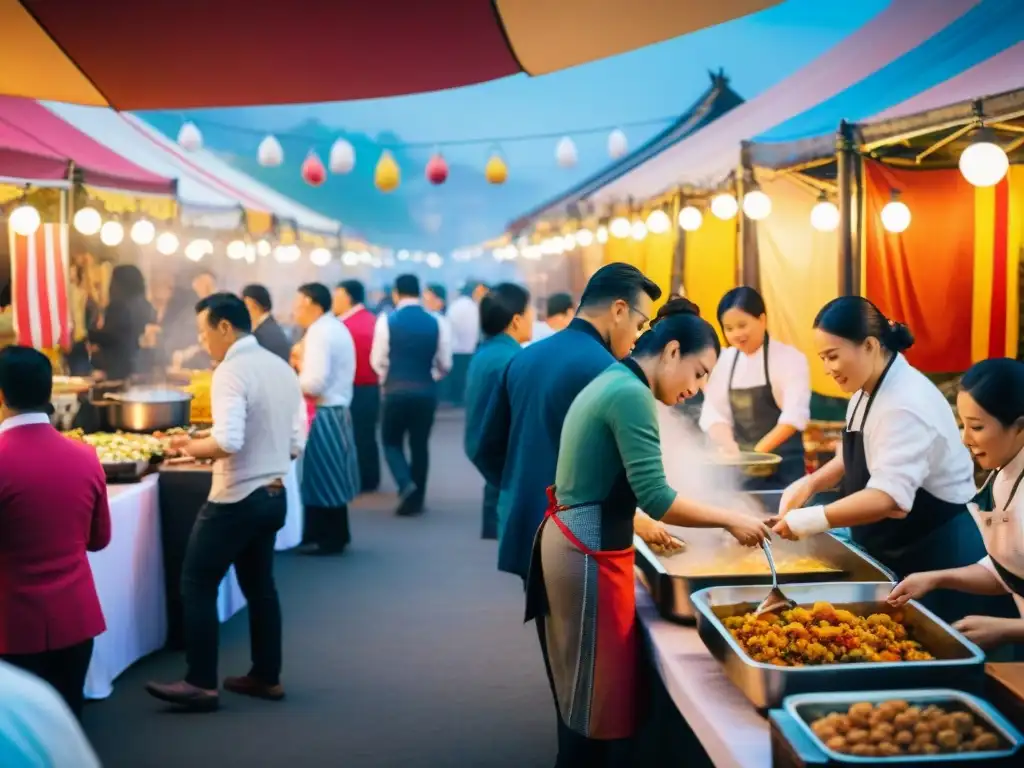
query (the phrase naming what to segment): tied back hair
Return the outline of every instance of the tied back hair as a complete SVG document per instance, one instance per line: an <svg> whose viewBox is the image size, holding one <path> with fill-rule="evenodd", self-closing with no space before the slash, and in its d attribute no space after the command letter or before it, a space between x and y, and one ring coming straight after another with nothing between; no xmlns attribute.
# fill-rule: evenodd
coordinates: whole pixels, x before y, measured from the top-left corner
<svg viewBox="0 0 1024 768"><path fill-rule="evenodd" d="M712 347L717 355L720 351L720 343L714 328L701 317L699 306L686 298L678 297L670 300L663 305L651 321L650 328L639 337L634 346L633 355L641 357L659 354L669 342L676 341L679 345L680 357L697 353Z"/></svg>
<svg viewBox="0 0 1024 768"><path fill-rule="evenodd" d="M914 343L914 336L905 324L888 319L875 304L861 296L842 296L827 303L818 313L814 321L813 327L848 341L859 344L871 337L876 338L885 349L892 353L900 353L910 348Z"/></svg>
<svg viewBox="0 0 1024 768"><path fill-rule="evenodd" d="M994 358L981 361L973 365L963 376L959 385L960 391L966 392L979 406L1006 427L1018 424L1024 419L1024 363L1011 358Z"/></svg>

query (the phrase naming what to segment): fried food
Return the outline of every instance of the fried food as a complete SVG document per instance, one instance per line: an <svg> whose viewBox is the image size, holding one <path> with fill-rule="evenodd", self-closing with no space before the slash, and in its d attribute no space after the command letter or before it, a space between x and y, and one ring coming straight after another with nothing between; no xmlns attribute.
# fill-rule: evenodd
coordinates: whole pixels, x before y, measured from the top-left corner
<svg viewBox="0 0 1024 768"><path fill-rule="evenodd" d="M67 438L93 446L102 464L119 464L149 461L155 457L162 457L166 451L162 441L153 435L119 432L112 433L102 432L86 434L79 428L63 433Z"/></svg>
<svg viewBox="0 0 1024 768"><path fill-rule="evenodd" d="M695 563L680 569L680 575L691 577L731 575L769 575L770 571L766 558L760 549L731 552L705 562ZM774 556L778 574L811 573L823 573L834 572L838 569L814 557L777 553Z"/></svg>

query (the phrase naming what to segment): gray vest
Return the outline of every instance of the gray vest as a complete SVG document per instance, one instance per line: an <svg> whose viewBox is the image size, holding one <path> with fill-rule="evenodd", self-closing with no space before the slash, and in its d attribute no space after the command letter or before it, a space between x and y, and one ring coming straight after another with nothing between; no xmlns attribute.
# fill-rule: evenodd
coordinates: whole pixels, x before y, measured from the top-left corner
<svg viewBox="0 0 1024 768"><path fill-rule="evenodd" d="M432 373L440 336L439 323L435 317L418 305L409 305L390 313L387 318L389 333L389 366L383 389L386 394L405 394L434 395L437 388Z"/></svg>

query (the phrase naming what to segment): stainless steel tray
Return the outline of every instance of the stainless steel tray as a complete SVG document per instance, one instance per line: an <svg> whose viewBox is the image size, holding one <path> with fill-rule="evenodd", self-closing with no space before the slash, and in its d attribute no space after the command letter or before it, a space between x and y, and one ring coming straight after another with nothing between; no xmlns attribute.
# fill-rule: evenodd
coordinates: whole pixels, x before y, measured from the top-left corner
<svg viewBox="0 0 1024 768"><path fill-rule="evenodd" d="M786 696L807 693L865 690L886 690L930 687L939 682L972 692L981 692L984 682L984 652L918 602L911 601L901 608L907 624L912 627L914 636L936 659L931 661L862 663L795 667L782 667L753 661L725 627L721 619L752 611L766 595L765 586L758 586L714 587L694 593L692 599L697 615L697 631L713 656L722 663L726 675L759 710L777 707ZM824 601L862 615L890 610L884 601L892 587L891 583L838 583L789 585L784 592L801 606Z"/></svg>
<svg viewBox="0 0 1024 768"><path fill-rule="evenodd" d="M804 694L787 697L782 705L784 709L814 746L835 763L858 765L878 764L893 765L974 763L980 761L1003 760L1014 757L1020 750L1024 740L1020 732L989 703L971 694L953 689L939 688L884 691ZM903 755L891 758L861 757L835 752L827 747L811 729L810 723L832 712L845 711L856 702L878 703L894 699L904 700L913 705L938 705L953 711L967 711L1001 739L1003 749L978 753L952 753L933 755Z"/></svg>

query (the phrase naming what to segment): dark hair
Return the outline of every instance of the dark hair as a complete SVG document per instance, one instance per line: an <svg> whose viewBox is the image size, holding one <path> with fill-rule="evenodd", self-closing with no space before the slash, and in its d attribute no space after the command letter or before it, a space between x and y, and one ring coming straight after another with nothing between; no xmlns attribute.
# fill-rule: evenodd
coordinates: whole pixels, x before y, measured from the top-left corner
<svg viewBox="0 0 1024 768"><path fill-rule="evenodd" d="M645 293L654 301L658 300L662 294L660 287L646 276L636 267L625 263L615 262L604 266L597 270L587 283L579 304L580 309L602 309L616 301L623 300L633 306L641 293Z"/></svg>
<svg viewBox="0 0 1024 768"><path fill-rule="evenodd" d="M508 327L516 315L520 315L526 312L530 302L530 294L525 288L513 283L501 283L491 288L481 301L479 307L481 330L485 336L492 337L503 333Z"/></svg>
<svg viewBox="0 0 1024 768"><path fill-rule="evenodd" d="M443 303L447 301L447 292L446 287L438 283L431 283L427 285L427 289L440 299Z"/></svg>
<svg viewBox="0 0 1024 768"><path fill-rule="evenodd" d="M959 384L959 390L970 395L980 407L997 419L1003 425L1009 427L1024 417L1024 363L1011 358L994 358L981 361L973 365L963 376Z"/></svg>
<svg viewBox="0 0 1024 768"><path fill-rule="evenodd" d="M238 331L245 333L251 333L252 328L251 317L242 299L235 295L227 292L217 292L201 300L194 306L197 314L207 311L207 325L214 329L222 320L227 322Z"/></svg>
<svg viewBox="0 0 1024 768"><path fill-rule="evenodd" d="M110 303L125 303L133 299L145 296L146 286L144 278L137 266L130 264L123 264L114 267L111 274L108 293Z"/></svg>
<svg viewBox="0 0 1024 768"><path fill-rule="evenodd" d="M326 286L321 283L306 283L298 287L298 292L307 297L315 304L321 308L324 313L330 312L333 303L331 292Z"/></svg>
<svg viewBox="0 0 1024 768"><path fill-rule="evenodd" d="M272 309L272 303L270 294L268 290L265 286L258 284L251 284L244 287L241 294L243 299L248 298L254 302L265 312L270 312Z"/></svg>
<svg viewBox="0 0 1024 768"><path fill-rule="evenodd" d="M718 304L716 316L720 326L724 315L729 309L737 309L753 317L758 318L767 313L763 298L755 289L748 286L740 286L727 291Z"/></svg>
<svg viewBox="0 0 1024 768"><path fill-rule="evenodd" d="M548 297L546 305L546 317L554 317L564 314L575 308L575 305L572 296L567 293L555 293Z"/></svg>
<svg viewBox="0 0 1024 768"><path fill-rule="evenodd" d="M913 334L906 325L889 320L871 301L859 296L842 296L827 303L818 313L812 327L855 343L861 343L871 337L876 338L884 348L894 353L901 352L910 348L914 342Z"/></svg>
<svg viewBox="0 0 1024 768"><path fill-rule="evenodd" d="M13 410L25 412L50 412L53 370L50 360L43 354L34 348L25 346L9 346L0 351L0 388L6 405Z"/></svg>
<svg viewBox="0 0 1024 768"><path fill-rule="evenodd" d="M394 284L394 290L400 297L415 298L420 296L420 285L419 278L413 274L403 274L396 277Z"/></svg>
<svg viewBox="0 0 1024 768"><path fill-rule="evenodd" d="M361 304L365 303L365 298L366 294L364 285L358 280L351 279L340 282L337 287L344 290L348 295L353 304Z"/></svg>
<svg viewBox="0 0 1024 768"><path fill-rule="evenodd" d="M650 328L637 339L632 353L634 357L650 356L660 353L670 341L678 342L681 356L693 354L712 347L717 355L721 350L719 338L713 326L701 317L699 307L687 298L674 298L665 303L651 322Z"/></svg>

